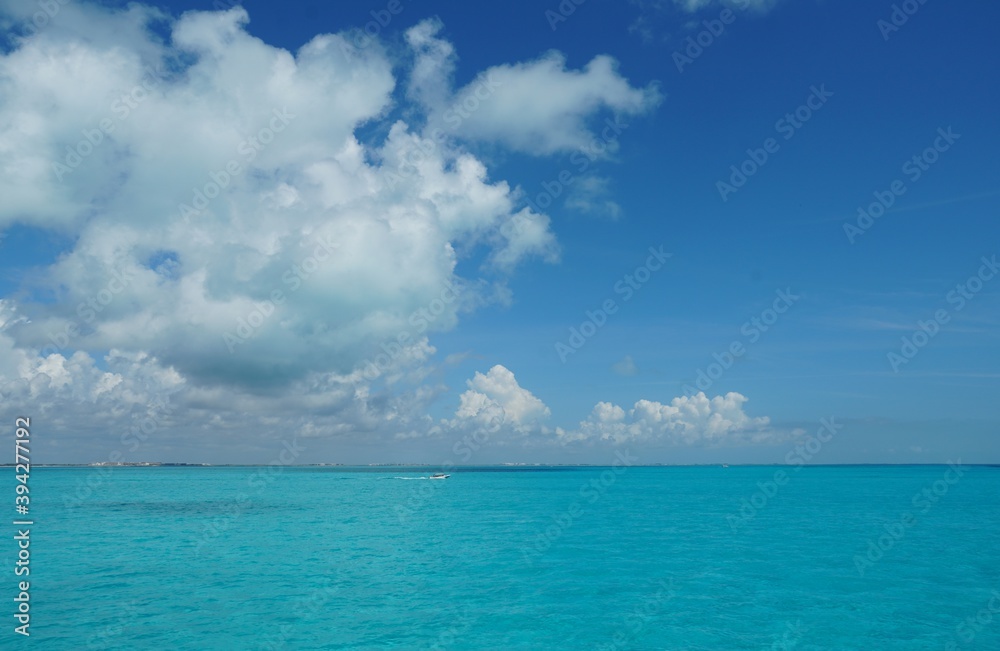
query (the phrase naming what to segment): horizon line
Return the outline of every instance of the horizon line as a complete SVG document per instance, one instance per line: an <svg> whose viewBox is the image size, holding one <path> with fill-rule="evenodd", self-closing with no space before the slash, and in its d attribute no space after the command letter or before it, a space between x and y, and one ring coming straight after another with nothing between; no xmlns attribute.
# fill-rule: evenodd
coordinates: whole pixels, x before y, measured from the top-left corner
<svg viewBox="0 0 1000 651"><path fill-rule="evenodd" d="M802 467L913 466L945 466L958 464L966 466L1000 466L1000 462L965 462L959 461L929 462L924 463L914 462L806 463L802 464L776 463L676 463L630 464L631 468L680 467ZM280 464L280 467L311 468L321 467L326 468L438 468L442 467L461 468L580 467L606 468L615 466L606 464L568 463L539 463L517 462L473 464L393 463L371 463L367 464L325 463L306 464ZM271 467L272 463L205 463L183 462L126 462L122 463L95 462L91 463L33 463L32 467L109 468L122 468L127 467L142 468L165 467L206 468L217 467ZM0 467L13 467L24 464L0 463Z"/></svg>

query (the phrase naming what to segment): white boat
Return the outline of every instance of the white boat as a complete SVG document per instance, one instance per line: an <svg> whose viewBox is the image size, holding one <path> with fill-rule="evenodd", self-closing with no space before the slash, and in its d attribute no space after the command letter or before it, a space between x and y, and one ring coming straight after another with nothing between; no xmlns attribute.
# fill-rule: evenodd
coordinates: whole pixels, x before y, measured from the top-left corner
<svg viewBox="0 0 1000 651"><path fill-rule="evenodd" d="M450 475L449 474L439 473L435 473L428 478L431 479L446 479L450 477Z"/></svg>

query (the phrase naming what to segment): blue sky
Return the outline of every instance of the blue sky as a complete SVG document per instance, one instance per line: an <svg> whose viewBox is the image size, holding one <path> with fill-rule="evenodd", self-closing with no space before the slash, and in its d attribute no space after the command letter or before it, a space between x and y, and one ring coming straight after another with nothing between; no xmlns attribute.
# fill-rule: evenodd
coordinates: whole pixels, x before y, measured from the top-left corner
<svg viewBox="0 0 1000 651"><path fill-rule="evenodd" d="M992 262L1000 252L997 173L996 6L929 0L891 30L892 2L584 2L557 23L558 3L400 3L249 3L225 12L199 2L146 5L67 3L35 29L23 5L1 2L7 36L0 68L0 138L5 153L0 238L0 411L35 416L45 434L37 462L97 462L117 451L131 461L266 462L292 438L308 442L308 462L603 462L624 445L650 463L774 462L811 437L825 417L844 425L814 462L999 462L1000 292ZM275 290L283 299L244 342L225 338ZM571 354L559 348L610 300L615 308ZM104 120L115 127L68 169L67 152ZM284 274L319 251L320 240L333 252L293 287ZM195 195L232 162L230 182L201 210ZM388 366L365 376L367 365L403 334L409 335ZM891 206L876 220L857 222L880 196ZM458 457L458 440L484 442L468 459ZM77 307L103 292L108 302L92 314ZM412 314L440 309L427 331ZM268 143L239 149L271 126ZM134 98L127 112L113 102L125 92ZM52 339L75 323L79 334ZM649 249L671 254L661 266Z"/></svg>

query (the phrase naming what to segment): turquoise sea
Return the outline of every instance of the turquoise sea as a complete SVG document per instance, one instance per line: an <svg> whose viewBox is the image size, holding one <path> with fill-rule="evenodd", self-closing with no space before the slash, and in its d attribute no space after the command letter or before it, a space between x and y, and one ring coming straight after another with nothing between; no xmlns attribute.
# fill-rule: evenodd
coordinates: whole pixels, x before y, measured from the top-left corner
<svg viewBox="0 0 1000 651"><path fill-rule="evenodd" d="M14 620L8 613L0 647L52 649L744 649L849 650L1000 649L1000 468L982 466L706 467L491 467L459 469L444 481L426 481L427 468L33 468L31 479L31 638L13 634ZM11 609L16 577L4 569L4 603ZM0 555L12 569L18 549L9 535Z"/></svg>

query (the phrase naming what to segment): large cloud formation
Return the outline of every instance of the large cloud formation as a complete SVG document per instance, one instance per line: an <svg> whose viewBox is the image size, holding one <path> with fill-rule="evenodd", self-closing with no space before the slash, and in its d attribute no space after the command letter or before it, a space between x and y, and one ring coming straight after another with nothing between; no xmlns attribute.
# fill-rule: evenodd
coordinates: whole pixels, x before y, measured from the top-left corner
<svg viewBox="0 0 1000 651"><path fill-rule="evenodd" d="M26 403L77 432L100 432L146 421L162 429L266 431L278 420L303 436L419 435L442 430L427 415L427 407L445 388L427 381L434 352L431 336L454 327L464 313L509 299L505 276L527 260L558 261L559 247L548 216L523 205L520 190L492 177L472 147L482 142L538 156L570 150L593 140L590 128L606 116L645 114L660 101L656 88L631 86L609 56L597 56L581 70L568 69L561 54L488 68L463 88L453 87L454 50L437 20L424 21L406 31L407 51L393 55L375 39L358 40L353 32L318 35L294 52L270 45L249 33L246 10L188 12L177 18L138 3L117 10L81 2L64 4L42 27L31 27L33 6L0 1L11 41L0 57L0 233L12 228L54 232L69 242L64 252L0 302L0 399L5 410ZM565 432L542 425L550 411L497 366L473 379L449 428L465 429L484 414L499 411L511 432L557 438ZM745 425L737 399L710 407L734 427ZM728 431L708 415L706 432ZM590 420L579 431L597 432Z"/></svg>
<svg viewBox="0 0 1000 651"><path fill-rule="evenodd" d="M145 350L199 383L283 383L319 371L350 372L405 330L414 331L404 347L412 351L426 347L426 331L453 327L459 311L490 296L482 281L456 276L457 249L483 243L499 266L510 268L531 255L553 260L557 250L548 217L517 207L514 193L504 182L491 182L482 163L460 149L445 148L397 121L376 148L358 142L357 129L388 114L395 85L391 61L376 43L358 51L341 35L319 35L294 54L265 44L244 31L249 17L243 9L188 13L171 24L171 43L159 43L146 27L159 15L138 5L120 14L88 7L66 6L48 28L25 40L0 61L5 150L0 221L63 229L75 238L75 246L47 270L44 282L59 298L51 308L33 305L32 326L12 331L19 343L44 347L44 332L60 332L82 320L74 348ZM414 326L406 318L450 292L454 295L436 315ZM104 18L118 24L114 36L87 29ZM528 228L502 228L517 216Z"/></svg>

